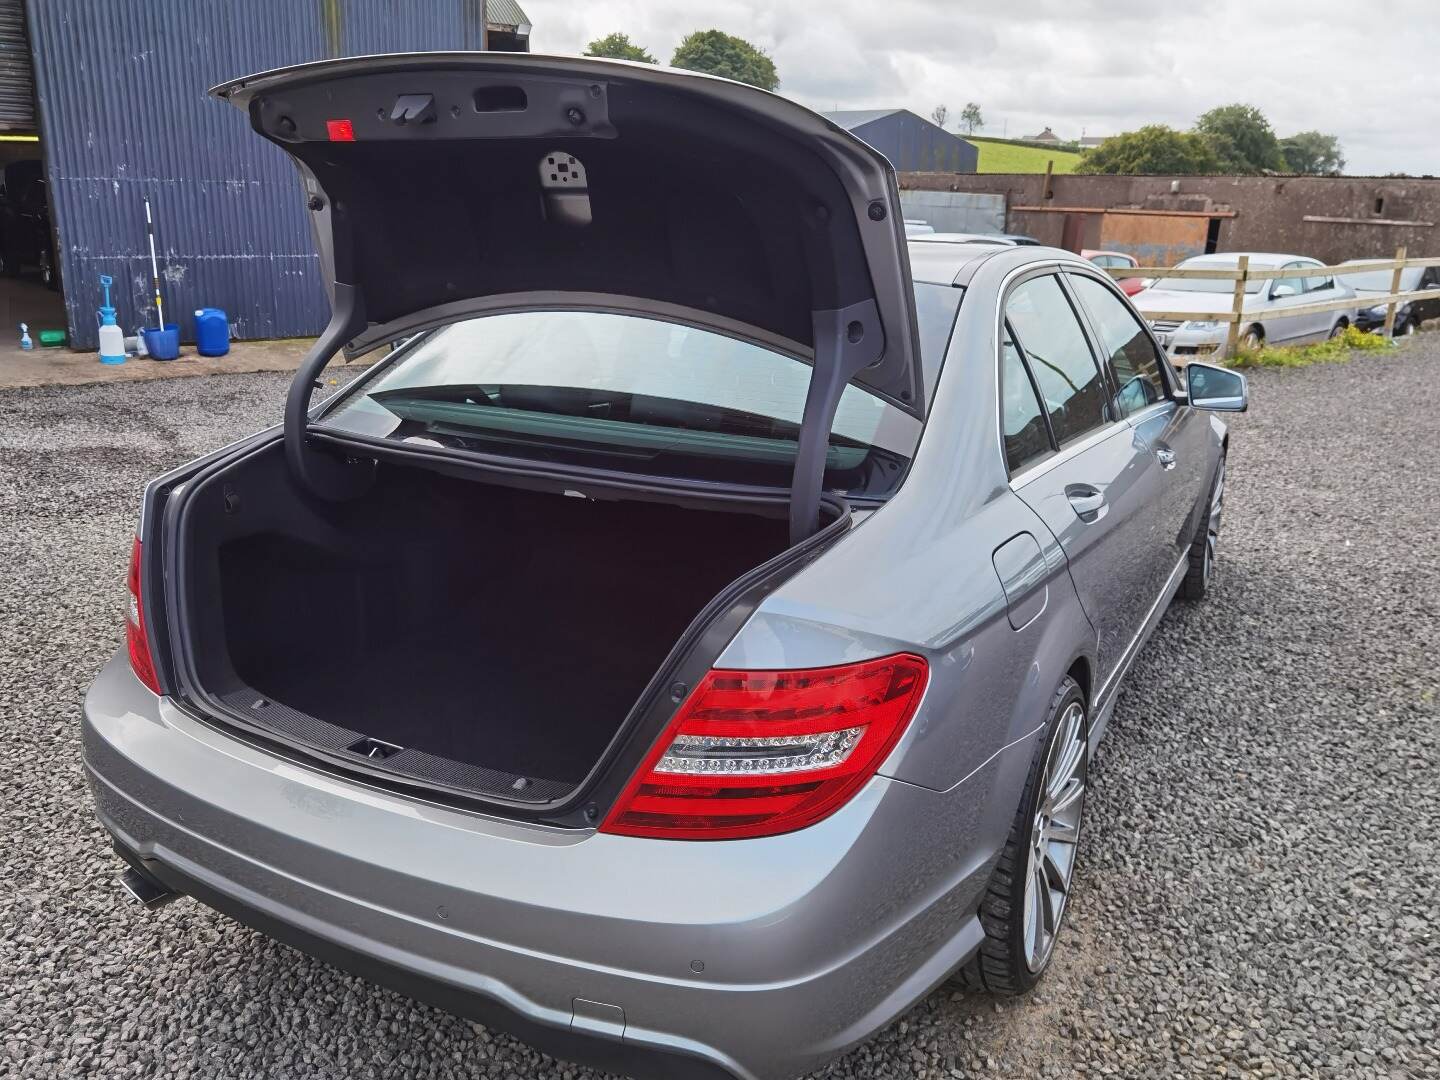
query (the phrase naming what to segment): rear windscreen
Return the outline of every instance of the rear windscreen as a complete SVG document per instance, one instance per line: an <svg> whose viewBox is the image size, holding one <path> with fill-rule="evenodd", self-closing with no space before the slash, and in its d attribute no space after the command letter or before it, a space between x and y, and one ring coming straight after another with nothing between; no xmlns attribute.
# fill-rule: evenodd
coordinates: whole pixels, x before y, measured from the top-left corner
<svg viewBox="0 0 1440 1080"><path fill-rule="evenodd" d="M796 358L715 332L634 315L583 311L535 311L492 315L456 323L432 332L362 384L324 418L323 425L367 436L551 462L585 465L657 475L755 484L789 484L811 368ZM884 495L894 488L913 454L921 424L853 384L845 390L831 431L825 486L858 495ZM916 285L926 391L930 395L960 299L961 289Z"/></svg>

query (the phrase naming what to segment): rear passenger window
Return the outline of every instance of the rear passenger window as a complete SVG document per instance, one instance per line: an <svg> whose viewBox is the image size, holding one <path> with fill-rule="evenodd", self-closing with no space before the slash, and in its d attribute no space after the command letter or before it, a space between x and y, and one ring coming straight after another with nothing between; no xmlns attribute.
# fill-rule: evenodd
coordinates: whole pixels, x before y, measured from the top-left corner
<svg viewBox="0 0 1440 1080"><path fill-rule="evenodd" d="M1034 388L1007 326L1003 343L1001 378L1001 411L1006 461L1009 472L1013 475L1032 462L1049 454L1052 450L1049 435Z"/></svg>
<svg viewBox="0 0 1440 1080"><path fill-rule="evenodd" d="M1014 288L1006 302L1006 319L1035 379L1056 440L1062 446L1105 424L1105 387L1077 317L1054 275L1031 279Z"/></svg>
<svg viewBox="0 0 1440 1080"><path fill-rule="evenodd" d="M1161 361L1155 346L1137 319L1120 299L1105 285L1088 276L1072 275L1070 280L1082 305L1088 312L1114 375L1118 390L1116 400L1120 415L1128 416L1152 404L1165 400L1165 382L1160 369Z"/></svg>

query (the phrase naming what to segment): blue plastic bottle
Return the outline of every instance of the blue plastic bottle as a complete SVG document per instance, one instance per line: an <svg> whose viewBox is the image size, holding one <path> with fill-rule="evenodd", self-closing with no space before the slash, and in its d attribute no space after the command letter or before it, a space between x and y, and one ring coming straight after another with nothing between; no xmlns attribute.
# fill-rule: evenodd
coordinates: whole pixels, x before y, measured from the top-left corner
<svg viewBox="0 0 1440 1080"><path fill-rule="evenodd" d="M229 350L229 335L228 318L223 310L215 308L205 308L195 311L196 343L197 351L200 355L216 357L226 355Z"/></svg>
<svg viewBox="0 0 1440 1080"><path fill-rule="evenodd" d="M20 341L20 346L22 350L33 350L33 341L28 332L28 326L24 323L20 323L21 336Z"/></svg>

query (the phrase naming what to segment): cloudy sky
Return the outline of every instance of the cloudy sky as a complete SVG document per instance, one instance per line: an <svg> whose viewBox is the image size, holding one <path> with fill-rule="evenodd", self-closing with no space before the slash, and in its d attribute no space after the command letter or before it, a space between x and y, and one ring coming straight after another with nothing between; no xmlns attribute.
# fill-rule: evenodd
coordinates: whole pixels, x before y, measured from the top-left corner
<svg viewBox="0 0 1440 1080"><path fill-rule="evenodd" d="M521 0L534 24L532 47L535 52L579 53L592 38L620 29L665 63L686 31L716 27L765 47L777 64L783 93L817 109L903 106L925 116L942 101L955 118L967 100L982 104L987 134L1021 136L1050 126L1063 137L1118 133L1153 121L1187 129L1199 112L1237 100L1261 107L1281 136L1312 128L1341 136L1349 173L1440 173L1440 61L1432 51L1440 40L1440 4L1433 0L1308 0L1303 4L1237 0L1002 0L985 4L954 0L601 0Z"/></svg>

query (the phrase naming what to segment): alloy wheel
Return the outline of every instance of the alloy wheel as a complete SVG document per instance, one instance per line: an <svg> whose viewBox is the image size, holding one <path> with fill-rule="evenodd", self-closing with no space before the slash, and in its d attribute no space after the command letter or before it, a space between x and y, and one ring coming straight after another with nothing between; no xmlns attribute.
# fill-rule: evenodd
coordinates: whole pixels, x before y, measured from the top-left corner
<svg viewBox="0 0 1440 1080"><path fill-rule="evenodd" d="M1208 512L1203 560L1203 578L1208 582L1212 572L1220 533L1225 482L1225 461L1222 455L1217 471Z"/></svg>
<svg viewBox="0 0 1440 1080"><path fill-rule="evenodd" d="M1054 945L1069 894L1077 856L1086 783L1087 755L1084 706L1073 700L1059 719L1059 731L1049 750L1042 779L1042 787L1031 833L1025 880L1023 937L1026 964L1031 972L1038 972L1047 962Z"/></svg>

